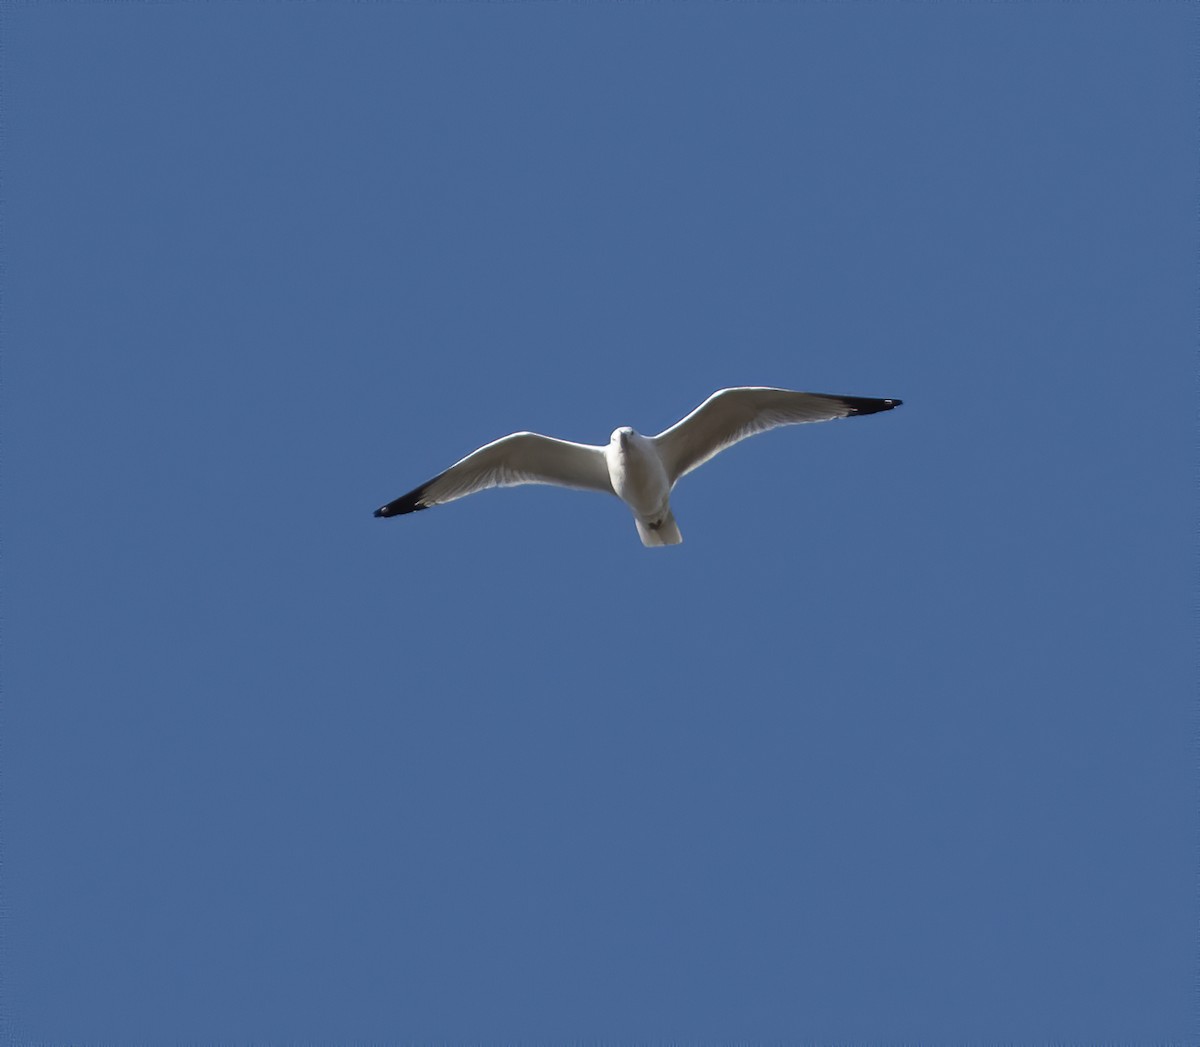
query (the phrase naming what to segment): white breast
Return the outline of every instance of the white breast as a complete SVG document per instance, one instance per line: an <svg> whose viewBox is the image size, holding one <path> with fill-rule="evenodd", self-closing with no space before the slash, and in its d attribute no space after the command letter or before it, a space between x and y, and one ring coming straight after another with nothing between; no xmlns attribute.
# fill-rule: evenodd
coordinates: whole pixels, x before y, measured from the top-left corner
<svg viewBox="0 0 1200 1047"><path fill-rule="evenodd" d="M660 518L669 501L670 485L665 468L653 443L631 429L623 428L615 431L609 444L605 449L605 457L614 491L639 516L649 519Z"/></svg>

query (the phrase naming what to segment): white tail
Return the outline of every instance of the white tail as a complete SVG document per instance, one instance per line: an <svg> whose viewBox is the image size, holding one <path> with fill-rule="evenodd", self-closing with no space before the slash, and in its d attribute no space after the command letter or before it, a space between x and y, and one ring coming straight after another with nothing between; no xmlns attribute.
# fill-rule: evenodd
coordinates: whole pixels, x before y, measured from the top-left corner
<svg viewBox="0 0 1200 1047"><path fill-rule="evenodd" d="M681 534L674 518L673 513L669 511L657 528L652 528L641 520L635 517L637 529L644 546L650 547L665 546L679 544L683 541Z"/></svg>

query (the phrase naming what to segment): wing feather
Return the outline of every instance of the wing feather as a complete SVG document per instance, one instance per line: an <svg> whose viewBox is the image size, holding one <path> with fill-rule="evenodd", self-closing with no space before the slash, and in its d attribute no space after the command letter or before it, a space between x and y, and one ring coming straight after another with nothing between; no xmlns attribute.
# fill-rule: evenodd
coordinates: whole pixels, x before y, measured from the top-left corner
<svg viewBox="0 0 1200 1047"><path fill-rule="evenodd" d="M518 432L481 447L427 482L376 510L374 516L387 517L409 513L452 501L489 488L527 484L549 484L573 488L613 493L602 447L569 442L529 432Z"/></svg>
<svg viewBox="0 0 1200 1047"><path fill-rule="evenodd" d="M901 404L900 400L830 395L763 387L740 387L719 390L683 419L653 438L672 483L740 440L780 426L823 421L889 410Z"/></svg>

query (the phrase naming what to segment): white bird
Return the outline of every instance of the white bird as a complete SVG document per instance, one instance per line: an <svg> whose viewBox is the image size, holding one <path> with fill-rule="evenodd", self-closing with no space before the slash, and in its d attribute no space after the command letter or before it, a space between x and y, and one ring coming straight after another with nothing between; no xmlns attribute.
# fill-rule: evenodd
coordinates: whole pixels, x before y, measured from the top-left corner
<svg viewBox="0 0 1200 1047"><path fill-rule="evenodd" d="M606 447L563 441L531 432L517 432L483 446L422 485L374 511L377 518L402 515L452 501L489 488L527 484L548 484L615 494L631 508L637 529L644 546L668 546L683 541L670 506L670 493L677 481L729 446L745 438L784 425L823 421L890 410L902 404L901 400L829 395L762 387L743 387L718 390L677 424L650 438L626 426L614 430Z"/></svg>

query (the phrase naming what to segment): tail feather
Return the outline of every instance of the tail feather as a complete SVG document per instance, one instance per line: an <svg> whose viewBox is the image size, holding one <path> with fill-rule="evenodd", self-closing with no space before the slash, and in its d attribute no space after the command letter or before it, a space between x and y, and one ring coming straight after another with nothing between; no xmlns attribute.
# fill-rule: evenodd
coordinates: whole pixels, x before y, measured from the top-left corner
<svg viewBox="0 0 1200 1047"><path fill-rule="evenodd" d="M653 527L635 516L635 523L644 547L654 547L680 544L683 540L672 512L669 511L657 527Z"/></svg>

